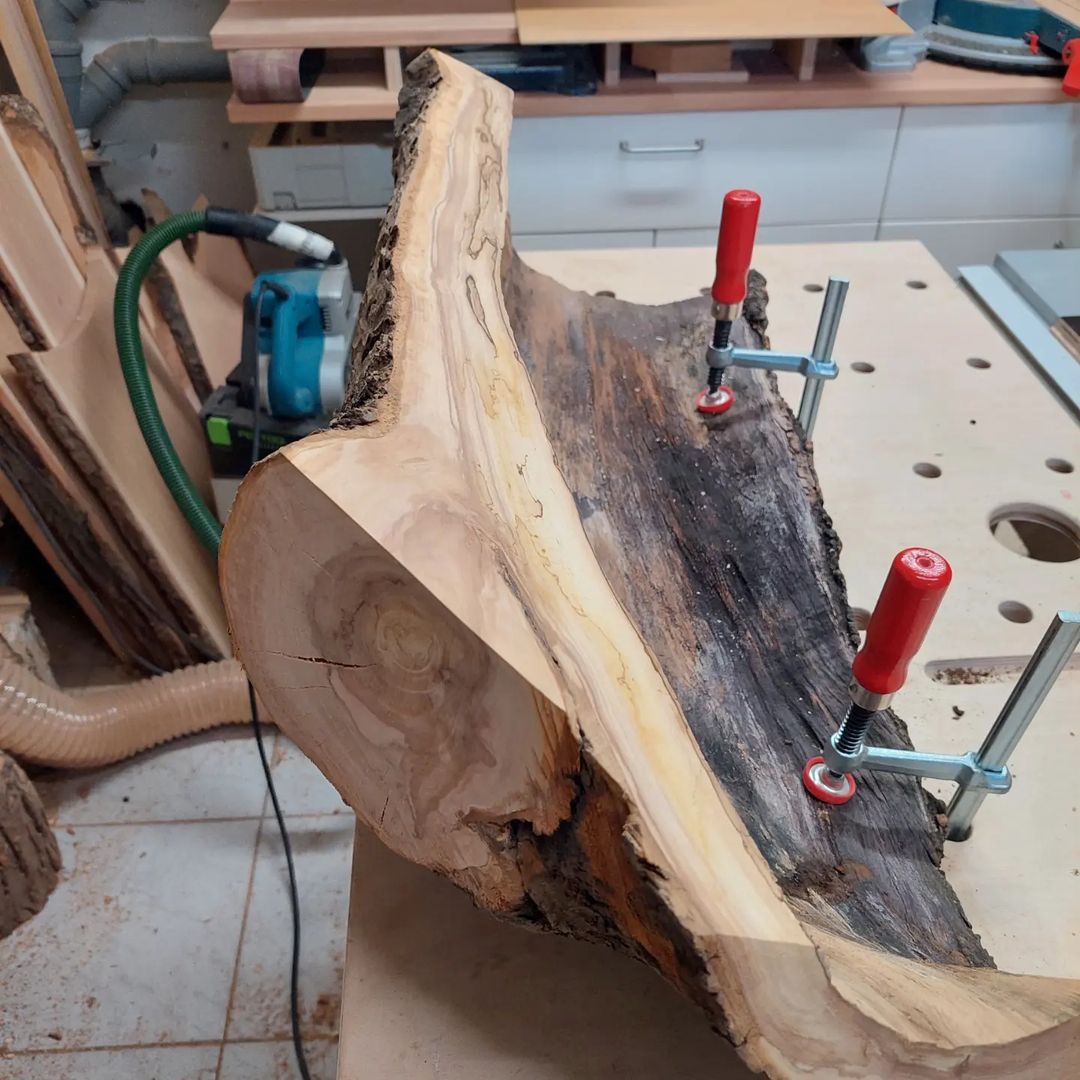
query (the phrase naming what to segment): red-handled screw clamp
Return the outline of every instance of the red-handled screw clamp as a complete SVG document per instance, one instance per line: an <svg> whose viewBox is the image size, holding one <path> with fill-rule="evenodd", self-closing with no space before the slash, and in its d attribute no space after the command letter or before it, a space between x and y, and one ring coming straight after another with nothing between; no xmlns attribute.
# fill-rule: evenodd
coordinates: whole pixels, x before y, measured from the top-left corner
<svg viewBox="0 0 1080 1080"><path fill-rule="evenodd" d="M1062 87L1065 94L1071 97L1080 97L1080 38L1073 38L1066 43L1061 54L1063 62L1068 66L1063 79Z"/></svg>
<svg viewBox="0 0 1080 1080"><path fill-rule="evenodd" d="M867 639L852 665L851 706L840 727L817 757L810 758L803 769L802 782L811 795L825 803L840 805L851 799L857 787L853 773L861 769L952 782L959 786L947 809L946 840L964 840L970 835L973 818L986 795L1008 793L1012 781L1007 762L1049 690L1080 643L1080 612L1058 611L979 749L958 756L866 745L864 735L876 711L885 707L904 681L909 662L920 647L952 577L947 561L926 548L910 548L896 555L867 629Z"/></svg>
<svg viewBox="0 0 1080 1080"><path fill-rule="evenodd" d="M803 782L809 792L822 801L838 804L848 801L855 793L855 780L851 770L861 765L865 756L865 734L875 714L885 708L904 683L910 661L921 646L952 578L951 568L942 556L926 548L908 548L896 554L866 630L866 640L854 659L850 689L852 704L822 757L810 759L803 772Z"/></svg>
<svg viewBox="0 0 1080 1080"><path fill-rule="evenodd" d="M712 344L709 354L709 372L707 389L697 396L695 404L700 413L714 415L727 411L734 402L734 395L729 387L724 387L724 368L713 361L729 350L732 325L739 315L741 306L747 295L748 279L761 204L761 195L746 189L735 189L725 194L717 243L715 278L710 292L713 301L712 312L715 322Z"/></svg>
<svg viewBox="0 0 1080 1080"><path fill-rule="evenodd" d="M747 294L747 277L750 269L761 203L760 194L746 189L734 189L724 196L717 244L715 277L710 294L714 303L714 318L732 322L738 317L739 309Z"/></svg>

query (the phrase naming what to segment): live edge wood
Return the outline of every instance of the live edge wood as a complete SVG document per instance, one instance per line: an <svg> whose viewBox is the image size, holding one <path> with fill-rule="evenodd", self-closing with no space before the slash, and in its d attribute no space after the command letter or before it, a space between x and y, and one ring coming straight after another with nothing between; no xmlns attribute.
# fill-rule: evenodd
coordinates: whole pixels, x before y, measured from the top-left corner
<svg viewBox="0 0 1080 1080"><path fill-rule="evenodd" d="M221 575L235 645L269 712L323 770L362 819L394 850L453 879L485 907L532 925L615 946L651 964L705 1010L751 1065L775 1076L1066 1076L1080 1068L1080 983L996 972L938 867L942 835L933 804L916 784L897 778L867 778L857 801L838 811L811 802L800 789L799 767L836 722L854 642L836 558L839 545L821 501L811 457L771 379L753 372L735 376L740 411L714 427L690 412L709 321L704 299L651 308L570 292L520 265L507 247L506 166L512 96L503 88L436 52L410 66L397 125L396 184L366 291L347 401L332 430L289 447L260 465L243 485L225 533ZM765 331L765 283L757 277L738 339L760 341ZM907 745L904 725L890 714L877 729L892 745Z"/></svg>

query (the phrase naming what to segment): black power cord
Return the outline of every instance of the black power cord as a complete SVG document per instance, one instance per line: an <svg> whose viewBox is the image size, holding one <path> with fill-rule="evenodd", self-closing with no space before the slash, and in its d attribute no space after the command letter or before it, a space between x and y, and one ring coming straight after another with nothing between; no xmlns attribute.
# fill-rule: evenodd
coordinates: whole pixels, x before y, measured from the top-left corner
<svg viewBox="0 0 1080 1080"><path fill-rule="evenodd" d="M252 726L268 789L278 826L287 866L292 924L292 940L290 986L290 1018L293 1043L297 1064L302 1080L311 1080L306 1060L299 1011L299 968L301 927L299 898L291 842L272 777L271 769L262 735L254 688L249 679L248 686Z"/></svg>
<svg viewBox="0 0 1080 1080"><path fill-rule="evenodd" d="M248 688L252 726L267 786L277 821L287 865L293 933L291 957L290 992L290 1015L293 1044L301 1080L311 1080L304 1050L299 1011L300 905L291 843L275 787L258 717L257 701L253 686L248 679ZM120 637L105 607L97 601L94 589L64 549L53 529L33 504L32 496L23 486L19 478L8 469L8 479L21 497L24 507L70 575L83 587L87 596L92 598L104 622ZM161 611L153 611L153 616L160 619L198 651L206 662L221 659L211 654L190 634ZM135 653L129 652L131 659L151 675L165 674L164 669ZM5 449L32 471L35 465L17 446L9 445ZM253 463L258 459L259 443L258 400L256 404L256 415L253 433ZM258 395L258 370L256 366L256 391Z"/></svg>
<svg viewBox="0 0 1080 1080"><path fill-rule="evenodd" d="M292 926L292 939L290 985L290 1017L293 1045L298 1069L302 1080L311 1080L304 1048L299 1009L299 970L301 931L300 904L291 842L274 783L261 732L256 695L252 683L248 679L248 688L252 726L269 794L274 811L281 839L287 867ZM272 282L263 281L255 303L252 365L254 388L251 467L255 466L260 457L262 380L258 351L258 341L261 325L263 300L269 290L282 299L288 298L288 291Z"/></svg>

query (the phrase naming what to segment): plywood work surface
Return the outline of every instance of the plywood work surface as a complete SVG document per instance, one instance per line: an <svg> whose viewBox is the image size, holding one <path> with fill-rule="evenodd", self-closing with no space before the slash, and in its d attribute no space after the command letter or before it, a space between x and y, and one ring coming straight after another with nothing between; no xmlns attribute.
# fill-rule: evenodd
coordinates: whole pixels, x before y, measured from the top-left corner
<svg viewBox="0 0 1080 1080"><path fill-rule="evenodd" d="M777 245L758 248L754 264L769 278L771 343L776 348L805 349L812 340L822 294L804 286L823 286L831 272L853 282L835 350L842 374L825 390L815 438L815 458L827 508L844 543L841 561L853 607L871 608L892 554L911 543L935 547L950 559L956 576L941 613L895 704L917 747L955 753L977 746L1056 607L1080 604L1080 562L1046 563L1018 556L994 540L987 523L994 510L1013 503L1037 504L1076 522L1080 501L1080 432L1032 373L920 243ZM520 933L476 911L446 883L390 855L362 831L358 834L342 1013L339 1080L358 1080L385 1060L403 1080L432 1076L432 1061L447 1078L514 1075L530 1080L607 1075L606 1070L650 1080L672 1076L742 1078L751 1075L690 1007L674 1007L669 988L650 973L604 950ZM1015 787L1007 797L987 799L970 842L946 846L946 870L984 943L1003 970L1074 977L1080 972L1080 806L1072 778L1080 762L1080 666L1064 673L1014 758ZM682 249L528 252L528 264L572 287L640 302L662 303L694 294L711 281L713 250ZM1032 622L1010 623L997 610L1008 599L1030 606ZM508 1024L506 1018L532 1011L543 1002L543 1023ZM942 476L927 479L912 470L920 461L938 466ZM795 406L802 381L791 377L783 389ZM931 674L945 665L959 682L938 681ZM1055 472L1045 461L1070 461L1073 473Z"/></svg>
<svg viewBox="0 0 1080 1080"><path fill-rule="evenodd" d="M990 515L1008 506L1036 506L1080 527L1080 431L1023 361L920 243L759 246L753 263L768 279L771 346L805 350L813 339L822 292L830 272L852 280L836 347L841 376L825 389L815 435L815 461L827 509L844 544L841 559L852 607L871 609L891 558L903 546L925 545L944 553L955 570L951 590L894 706L908 724L915 747L957 753L977 747L1011 688L1021 661L1033 651L1055 609L1080 606L1080 562L1043 562L1019 556L998 542L989 530ZM1080 906L1080 804L1074 778L1080 762L1080 663L1074 661L1044 705L1015 758L1017 777L1012 793L984 804L972 841L946 846L946 869L987 948L1004 970L1075 977L1080 971L1080 924L1068 915ZM605 252L527 252L528 263L575 288L609 290L628 301L661 303L691 294L710 282L715 251L706 248ZM1022 604L1031 611L1030 623L1011 622L998 612L1002 603ZM802 390L799 377L785 377L780 384L794 407ZM1074 471L1062 474L1046 466L1051 459L1070 463ZM933 465L942 475L927 479L914 466ZM873 366L870 372L854 371L851 363ZM937 681L952 668L951 682Z"/></svg>
<svg viewBox="0 0 1080 1080"><path fill-rule="evenodd" d="M737 0L685 0L676 4L653 0L516 0L518 35L523 44L585 43L727 39L731 40L852 37L911 33L910 28L877 0L805 0L795 5L788 0L758 0L750 4Z"/></svg>

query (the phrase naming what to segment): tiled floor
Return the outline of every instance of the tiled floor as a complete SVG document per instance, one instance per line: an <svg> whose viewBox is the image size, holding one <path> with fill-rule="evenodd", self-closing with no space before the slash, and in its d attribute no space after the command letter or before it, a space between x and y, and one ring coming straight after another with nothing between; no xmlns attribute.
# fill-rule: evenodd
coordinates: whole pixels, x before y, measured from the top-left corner
<svg viewBox="0 0 1080 1080"><path fill-rule="evenodd" d="M238 729L179 742L109 769L43 776L37 782L55 825L64 861L62 880L42 914L0 943L0 1080L266 1080L296 1076L288 1014L290 926L284 860L251 733ZM301 1007L312 1077L333 1080L335 1068L354 818L319 772L283 738L270 733L274 776L292 836L303 916Z"/></svg>

